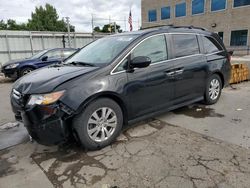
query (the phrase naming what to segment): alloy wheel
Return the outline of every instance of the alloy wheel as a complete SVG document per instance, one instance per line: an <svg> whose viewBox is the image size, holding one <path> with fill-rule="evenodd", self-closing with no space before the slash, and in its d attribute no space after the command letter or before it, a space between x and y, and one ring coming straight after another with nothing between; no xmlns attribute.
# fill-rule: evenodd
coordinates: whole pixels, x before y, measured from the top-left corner
<svg viewBox="0 0 250 188"><path fill-rule="evenodd" d="M88 121L87 127L87 131L89 136L93 141L98 142L102 142L110 138L113 134L116 128L117 124L117 117L114 111L110 108L106 107L102 107L95 111L90 117Z"/></svg>
<svg viewBox="0 0 250 188"><path fill-rule="evenodd" d="M209 96L212 100L216 100L218 97L220 93L220 84L219 80L215 79L214 79L212 80L211 80L209 88Z"/></svg>

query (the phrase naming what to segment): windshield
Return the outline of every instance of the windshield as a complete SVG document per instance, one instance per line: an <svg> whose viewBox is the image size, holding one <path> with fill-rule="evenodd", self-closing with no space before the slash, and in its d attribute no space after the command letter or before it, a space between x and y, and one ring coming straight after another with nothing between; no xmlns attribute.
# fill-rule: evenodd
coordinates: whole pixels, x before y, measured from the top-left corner
<svg viewBox="0 0 250 188"><path fill-rule="evenodd" d="M69 63L75 62L79 63L90 64L97 66L104 66L111 63L114 58L118 56L136 37L136 35L121 35L119 36L115 36L102 38L98 40L97 40L83 48L76 54L74 55L65 62L66 64Z"/></svg>
<svg viewBox="0 0 250 188"><path fill-rule="evenodd" d="M41 51L30 57L30 59L38 59L39 58L49 50L44 50L42 51Z"/></svg>

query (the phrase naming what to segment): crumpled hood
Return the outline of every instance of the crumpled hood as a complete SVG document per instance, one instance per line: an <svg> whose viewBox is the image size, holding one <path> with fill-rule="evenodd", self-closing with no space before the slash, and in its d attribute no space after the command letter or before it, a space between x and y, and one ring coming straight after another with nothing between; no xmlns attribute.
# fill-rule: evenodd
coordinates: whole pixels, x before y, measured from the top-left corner
<svg viewBox="0 0 250 188"><path fill-rule="evenodd" d="M13 88L22 93L23 94L32 94L47 93L53 91L56 87L69 80L89 72L94 70L98 68L96 67L89 67L69 66L55 66L51 67L47 67L34 71L27 75L21 78L15 82Z"/></svg>

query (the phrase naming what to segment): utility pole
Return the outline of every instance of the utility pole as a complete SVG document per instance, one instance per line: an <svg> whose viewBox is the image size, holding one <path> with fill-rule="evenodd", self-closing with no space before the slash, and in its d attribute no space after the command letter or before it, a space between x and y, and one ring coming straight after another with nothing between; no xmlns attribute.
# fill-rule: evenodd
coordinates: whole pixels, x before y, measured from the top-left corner
<svg viewBox="0 0 250 188"><path fill-rule="evenodd" d="M115 35L117 33L116 24L116 22L114 22L114 27Z"/></svg>
<svg viewBox="0 0 250 188"><path fill-rule="evenodd" d="M126 21L127 23L126 15L124 18L125 29L125 33L127 30L126 25L127 25Z"/></svg>
<svg viewBox="0 0 250 188"><path fill-rule="evenodd" d="M71 47L71 43L70 32L70 28L69 17L66 17L67 28L68 32L68 43L69 49Z"/></svg>
<svg viewBox="0 0 250 188"><path fill-rule="evenodd" d="M95 40L94 27L94 18L93 14L91 14L92 18L91 22L92 26L92 32L93 40Z"/></svg>

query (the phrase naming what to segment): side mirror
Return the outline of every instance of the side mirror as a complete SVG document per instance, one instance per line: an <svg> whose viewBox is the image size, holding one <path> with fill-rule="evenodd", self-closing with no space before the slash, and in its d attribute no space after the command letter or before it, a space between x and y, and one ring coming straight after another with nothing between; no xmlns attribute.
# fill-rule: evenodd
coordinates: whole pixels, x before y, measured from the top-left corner
<svg viewBox="0 0 250 188"><path fill-rule="evenodd" d="M48 60L48 56L43 56L41 60L43 61L47 61Z"/></svg>
<svg viewBox="0 0 250 188"><path fill-rule="evenodd" d="M143 68L148 67L151 63L151 59L149 57L143 56L139 56L137 57L136 57L132 60L130 64L132 68Z"/></svg>

